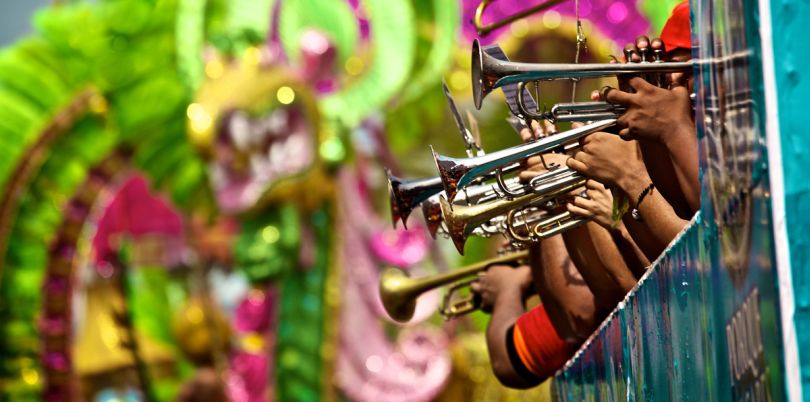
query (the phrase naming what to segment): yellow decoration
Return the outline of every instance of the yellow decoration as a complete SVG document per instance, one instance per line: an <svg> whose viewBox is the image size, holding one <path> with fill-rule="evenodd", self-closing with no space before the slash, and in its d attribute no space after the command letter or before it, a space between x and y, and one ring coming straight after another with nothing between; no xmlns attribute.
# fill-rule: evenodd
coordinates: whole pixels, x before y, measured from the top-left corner
<svg viewBox="0 0 810 402"><path fill-rule="evenodd" d="M276 95L277 99L281 104L288 105L292 103L295 99L295 93L293 89L287 86L283 86L278 89Z"/></svg>
<svg viewBox="0 0 810 402"><path fill-rule="evenodd" d="M360 58L356 56L352 56L347 59L345 65L345 69L348 74L354 76L360 75L363 71L365 65L364 61Z"/></svg>

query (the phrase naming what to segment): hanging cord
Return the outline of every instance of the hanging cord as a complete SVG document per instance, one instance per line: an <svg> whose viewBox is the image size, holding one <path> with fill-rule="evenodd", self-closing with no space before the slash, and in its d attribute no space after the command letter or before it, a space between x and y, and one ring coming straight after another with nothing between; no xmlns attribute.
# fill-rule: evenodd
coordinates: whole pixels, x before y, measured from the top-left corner
<svg viewBox="0 0 810 402"><path fill-rule="evenodd" d="M584 49L584 52L587 52L587 39L585 36L583 31L579 13L579 0L575 0L575 7L576 29L576 50L574 63L578 64L579 62L581 50ZM571 102L575 102L576 91L579 78L573 79L572 92L572 97Z"/></svg>

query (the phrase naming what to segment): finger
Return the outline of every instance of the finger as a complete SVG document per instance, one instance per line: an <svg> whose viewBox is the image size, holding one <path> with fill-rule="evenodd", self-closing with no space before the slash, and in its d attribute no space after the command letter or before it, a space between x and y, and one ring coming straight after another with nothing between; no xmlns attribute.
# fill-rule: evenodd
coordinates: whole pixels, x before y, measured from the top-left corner
<svg viewBox="0 0 810 402"><path fill-rule="evenodd" d="M593 90L590 95L590 99L594 101L597 101L601 100L601 96L599 91L597 90Z"/></svg>
<svg viewBox="0 0 810 402"><path fill-rule="evenodd" d="M663 41L659 38L653 38L651 41L650 46L652 50L653 56L654 61L667 61L665 46Z"/></svg>
<svg viewBox="0 0 810 402"><path fill-rule="evenodd" d="M623 50L624 56L628 63L637 63L641 61L636 45L631 43L626 45Z"/></svg>
<svg viewBox="0 0 810 402"><path fill-rule="evenodd" d="M609 61L610 64L617 64L621 62L613 55L609 55L610 60Z"/></svg>
<svg viewBox="0 0 810 402"><path fill-rule="evenodd" d="M558 131L557 130L556 126L551 122L547 120L544 120L544 124L545 132L548 134L554 134Z"/></svg>
<svg viewBox="0 0 810 402"><path fill-rule="evenodd" d="M474 293L480 293L481 289L481 286L480 282L476 281L470 284L470 290Z"/></svg>
<svg viewBox="0 0 810 402"><path fill-rule="evenodd" d="M583 173L587 172L588 168L587 164L580 160L574 157L567 159L566 164L568 167L576 171ZM578 151L577 155L585 153L579 152Z"/></svg>
<svg viewBox="0 0 810 402"><path fill-rule="evenodd" d="M543 159L539 156L533 156L526 159L526 166L530 168L536 166L541 165Z"/></svg>
<svg viewBox="0 0 810 402"><path fill-rule="evenodd" d="M575 206L592 211L595 209L594 207L596 203L595 201L590 199L579 196L577 196L572 199L571 203Z"/></svg>
<svg viewBox="0 0 810 402"><path fill-rule="evenodd" d="M629 127L627 127L619 131L619 136L623 139L630 141L628 140L633 140L634 138L631 133L631 131Z"/></svg>
<svg viewBox="0 0 810 402"><path fill-rule="evenodd" d="M606 188L602 183L598 181L593 179L590 179L586 181L586 186L588 189L601 190L606 190Z"/></svg>
<svg viewBox="0 0 810 402"><path fill-rule="evenodd" d="M638 92L648 91L653 90L658 87L653 85L644 79L640 77L633 77L629 82L630 86Z"/></svg>
<svg viewBox="0 0 810 402"><path fill-rule="evenodd" d="M612 88L604 92L604 97L607 102L619 104L624 105L628 105L634 102L634 95L630 93L620 90Z"/></svg>
<svg viewBox="0 0 810 402"><path fill-rule="evenodd" d="M532 130L528 128L524 128L520 130L520 135L523 142L527 142L533 138Z"/></svg>
<svg viewBox="0 0 810 402"><path fill-rule="evenodd" d="M532 120L530 124L531 124L533 135L532 139L536 139L542 137L543 132L543 128L541 124L537 121L536 120Z"/></svg>
<svg viewBox="0 0 810 402"><path fill-rule="evenodd" d="M530 181L539 174L537 172L529 171L523 171L518 174L518 178L519 182L524 183L526 183Z"/></svg>
<svg viewBox="0 0 810 402"><path fill-rule="evenodd" d="M593 217L594 214L590 211L586 209L577 206L567 202L566 206L567 210L573 214L589 218Z"/></svg>
<svg viewBox="0 0 810 402"><path fill-rule="evenodd" d="M640 61L649 61L650 50L649 47L650 41L647 36L642 35L642 36L637 37L635 44L638 51L640 57Z"/></svg>

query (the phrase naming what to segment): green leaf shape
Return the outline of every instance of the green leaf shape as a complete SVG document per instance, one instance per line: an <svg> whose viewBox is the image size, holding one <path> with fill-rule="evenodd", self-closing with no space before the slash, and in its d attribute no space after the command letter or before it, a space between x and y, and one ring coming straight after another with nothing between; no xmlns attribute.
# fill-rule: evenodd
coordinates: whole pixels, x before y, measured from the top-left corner
<svg viewBox="0 0 810 402"><path fill-rule="evenodd" d="M371 65L357 82L349 83L346 88L323 99L323 113L327 116L342 122L346 127L354 127L372 112L381 107L400 91L408 78L414 61L415 53L415 39L414 14L410 1L400 0L367 0L363 2L368 14L370 27Z"/></svg>
<svg viewBox="0 0 810 402"><path fill-rule="evenodd" d="M350 55L354 54L359 38L357 19L347 2L331 0L297 0L295 1L282 1L279 17L279 34L282 45L288 58L296 65L299 61L300 38L303 32L308 29L316 29L327 35L335 46L338 54L338 64L342 67Z"/></svg>
<svg viewBox="0 0 810 402"><path fill-rule="evenodd" d="M409 81L403 93L401 101L407 102L418 98L436 82L440 82L444 72L452 65L452 58L458 39L461 20L460 2L427 1L428 5L425 0L416 2L422 8L432 7L433 21L420 22L420 26L426 27L430 34L420 36L420 43L426 43L430 50L425 60L416 63L420 68ZM423 15L420 11L416 15Z"/></svg>

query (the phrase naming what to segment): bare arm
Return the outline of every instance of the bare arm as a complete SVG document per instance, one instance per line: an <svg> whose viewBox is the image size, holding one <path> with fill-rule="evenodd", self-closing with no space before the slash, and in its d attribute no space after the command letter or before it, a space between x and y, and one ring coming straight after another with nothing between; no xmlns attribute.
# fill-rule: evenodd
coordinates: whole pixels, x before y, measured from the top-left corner
<svg viewBox="0 0 810 402"><path fill-rule="evenodd" d="M697 137L694 125L691 119L687 119L681 126L672 128L672 130L662 137L663 144L668 149L671 161L675 171L678 182L691 210L696 212L700 207L700 192L699 171L698 150ZM672 90L677 91L678 87Z"/></svg>
<svg viewBox="0 0 810 402"><path fill-rule="evenodd" d="M636 204L640 193L652 182L645 171L638 171L628 175L618 182L620 188L629 196L631 208L638 208L641 220L637 221L627 214L624 219L628 230L633 239L646 238L648 242L639 242L642 247L645 254L652 260L656 258L687 224L688 222L677 215L670 204L661 196L660 192L653 189L643 200L640 206Z"/></svg>
<svg viewBox="0 0 810 402"><path fill-rule="evenodd" d="M552 324L562 339L576 340L581 341L588 337L598 323L595 297L574 265L566 250L565 245L561 236L555 236L544 240L539 244L529 248L532 273L535 287L545 307Z"/></svg>
<svg viewBox="0 0 810 402"><path fill-rule="evenodd" d="M475 282L471 286L472 291L480 296L482 310L486 312L491 311L491 317L487 327L486 337L492 370L495 375L503 385L514 388L528 388L538 384L530 382L519 374L513 366L507 348L509 330L525 311L524 300L527 295L533 292L533 284L530 270L528 266L514 268L502 265L496 265L491 267Z"/></svg>

